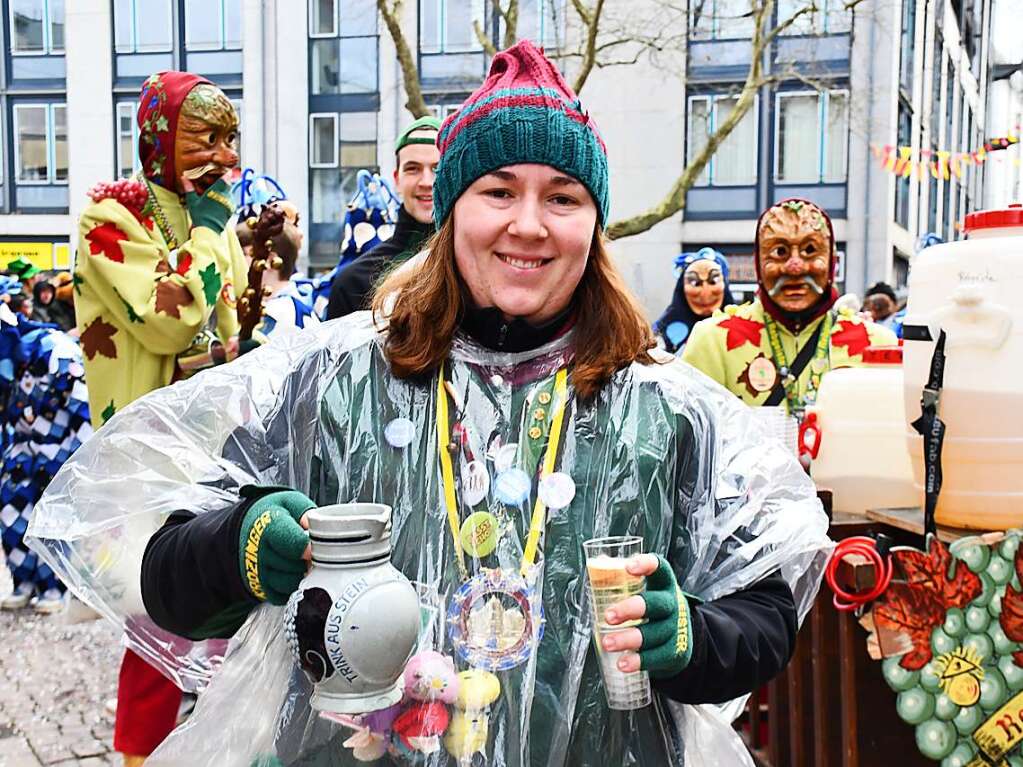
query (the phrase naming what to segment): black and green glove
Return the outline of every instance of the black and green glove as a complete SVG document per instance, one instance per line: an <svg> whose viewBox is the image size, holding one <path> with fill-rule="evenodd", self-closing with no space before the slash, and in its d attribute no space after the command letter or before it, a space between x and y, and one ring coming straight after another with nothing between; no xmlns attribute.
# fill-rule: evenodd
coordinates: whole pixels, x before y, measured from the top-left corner
<svg viewBox="0 0 1023 767"><path fill-rule="evenodd" d="M693 637L688 600L680 588L670 565L662 556L658 555L658 569L646 579L646 588L642 596L646 606L645 618L647 622L639 627L642 637L642 643L639 654L642 670L648 670L653 677L665 678L675 676L687 667L693 652Z"/></svg>
<svg viewBox="0 0 1023 767"><path fill-rule="evenodd" d="M185 193L185 201L193 227L206 227L219 234L225 230L227 223L234 211L233 205L230 194L230 186L224 178L219 179L201 196L193 191Z"/></svg>
<svg viewBox="0 0 1023 767"><path fill-rule="evenodd" d="M300 516L317 505L303 493L293 490L281 489L259 497L248 509L241 523L239 539L239 564L243 580L250 592L258 599L277 605L284 605L295 590L306 573L307 564L302 558L309 541L308 532L299 525Z"/></svg>

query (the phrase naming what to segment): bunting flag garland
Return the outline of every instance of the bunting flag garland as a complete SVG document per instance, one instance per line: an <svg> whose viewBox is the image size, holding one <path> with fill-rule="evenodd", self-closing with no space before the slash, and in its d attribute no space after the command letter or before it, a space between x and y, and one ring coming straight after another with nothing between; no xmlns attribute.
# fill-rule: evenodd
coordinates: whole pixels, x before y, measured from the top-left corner
<svg viewBox="0 0 1023 767"><path fill-rule="evenodd" d="M923 149L915 150L911 146L871 145L871 151L884 170L905 178L914 177L920 179L928 172L935 179L941 178L947 181L952 177L961 179L966 167L972 165L977 167L989 159L989 154L1007 149L1020 142L1019 136L1009 135L989 139L974 152L952 152L940 150ZM1012 157L1012 163L1019 168L1021 162L1018 157Z"/></svg>

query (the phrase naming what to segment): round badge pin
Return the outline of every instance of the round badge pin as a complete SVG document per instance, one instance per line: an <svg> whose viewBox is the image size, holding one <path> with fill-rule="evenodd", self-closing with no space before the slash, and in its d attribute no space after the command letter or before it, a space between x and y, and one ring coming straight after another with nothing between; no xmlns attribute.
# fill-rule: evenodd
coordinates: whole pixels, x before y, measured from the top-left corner
<svg viewBox="0 0 1023 767"><path fill-rule="evenodd" d="M495 550L499 536L499 527L496 517L489 512L481 511L469 515L460 527L460 540L464 551L477 558L482 558L487 556Z"/></svg>
<svg viewBox="0 0 1023 767"><path fill-rule="evenodd" d="M776 384L778 377L777 369L772 361L765 357L756 357L749 365L747 375L749 381L752 388L758 392L763 392L770 391Z"/></svg>
<svg viewBox="0 0 1023 767"><path fill-rule="evenodd" d="M514 465L517 454L517 443L510 443L499 448L493 457L496 473L500 474L507 471Z"/></svg>
<svg viewBox="0 0 1023 767"><path fill-rule="evenodd" d="M507 505L519 505L528 499L532 483L530 477L524 470L517 468L512 468L499 474L495 480L495 496L503 503Z"/></svg>
<svg viewBox="0 0 1023 767"><path fill-rule="evenodd" d="M462 498L467 506L474 507L486 497L490 488L490 475L484 463L479 460L473 460L461 468Z"/></svg>
<svg viewBox="0 0 1023 767"><path fill-rule="evenodd" d="M403 417L399 417L389 422L385 428L384 435L387 442L393 447L400 449L407 447L413 440L415 432L415 428L412 421Z"/></svg>
<svg viewBox="0 0 1023 767"><path fill-rule="evenodd" d="M541 479L538 490L539 499L551 509L562 509L567 507L573 499L576 493L576 485L574 481L568 474L561 472L555 472Z"/></svg>

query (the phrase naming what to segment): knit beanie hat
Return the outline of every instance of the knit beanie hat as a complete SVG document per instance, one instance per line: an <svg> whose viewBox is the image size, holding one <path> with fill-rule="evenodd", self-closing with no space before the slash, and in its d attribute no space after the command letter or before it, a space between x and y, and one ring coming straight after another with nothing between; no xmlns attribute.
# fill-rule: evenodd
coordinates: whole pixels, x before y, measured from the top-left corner
<svg viewBox="0 0 1023 767"><path fill-rule="evenodd" d="M494 57L487 80L442 125L437 139L441 157L434 184L434 218L437 228L441 226L461 194L480 177L503 166L525 163L549 165L579 180L588 190L595 201L601 227L607 224L609 198L606 148L595 125L557 69L532 42L524 40Z"/></svg>

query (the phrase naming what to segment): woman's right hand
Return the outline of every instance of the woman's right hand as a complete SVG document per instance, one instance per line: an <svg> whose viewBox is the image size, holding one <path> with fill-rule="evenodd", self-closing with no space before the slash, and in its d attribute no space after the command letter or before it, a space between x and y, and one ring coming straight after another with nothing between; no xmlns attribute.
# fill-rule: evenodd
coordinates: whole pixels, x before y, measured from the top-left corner
<svg viewBox="0 0 1023 767"><path fill-rule="evenodd" d="M239 564L243 580L250 592L258 599L283 606L305 575L311 557L306 512L317 504L297 490L277 490L255 500L246 512L241 524L239 538Z"/></svg>

